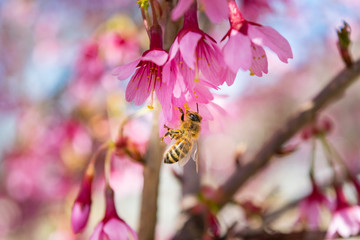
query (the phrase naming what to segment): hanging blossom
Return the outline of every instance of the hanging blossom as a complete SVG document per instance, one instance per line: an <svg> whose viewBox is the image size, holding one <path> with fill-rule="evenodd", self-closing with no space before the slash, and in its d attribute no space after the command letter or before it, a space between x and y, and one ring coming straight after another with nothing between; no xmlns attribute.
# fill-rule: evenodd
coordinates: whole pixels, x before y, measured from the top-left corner
<svg viewBox="0 0 360 240"><path fill-rule="evenodd" d="M170 50L168 62L164 65L164 79L173 91L171 97L171 103L167 108L163 109L163 113L164 117L167 122L178 122L178 116L179 112L176 108L185 108L196 110L196 103L198 103L200 108L204 109L201 113L202 117L207 111L205 105L209 103L214 99L213 95L209 90L210 88L217 89L219 85L223 84L224 66L224 62L221 51L211 37L199 29L197 15L197 6L195 1L186 12L184 18L184 24L182 30L180 30Z"/></svg>
<svg viewBox="0 0 360 240"><path fill-rule="evenodd" d="M298 222L299 221L301 221L307 224L311 230L314 230L318 228L320 220L320 212L322 206L323 206L329 209L329 210L333 208L331 203L323 193L322 193L312 177L311 178L312 188L312 192L300 202L299 210L300 214Z"/></svg>
<svg viewBox="0 0 360 240"><path fill-rule="evenodd" d="M91 40L91 41L84 43L79 56L76 63L75 72L77 82L84 84L90 85L94 85L98 82L105 71L105 62L101 59L99 49L100 47L97 41Z"/></svg>
<svg viewBox="0 0 360 240"><path fill-rule="evenodd" d="M100 36L99 42L100 42L102 52L105 62L111 67L131 61L137 58L139 53L139 44L134 37L128 37L124 36L118 32L114 31L109 31L111 32L107 32Z"/></svg>
<svg viewBox="0 0 360 240"><path fill-rule="evenodd" d="M352 206L348 204L340 185L335 187L336 195L336 208L330 223L326 237L326 239L333 239L337 233L342 237L347 238L354 235L358 234L360 231L360 207L357 205Z"/></svg>
<svg viewBox="0 0 360 240"><path fill-rule="evenodd" d="M222 78L224 67L224 62L221 51L218 47L215 40L198 28L197 9L196 2L191 5L191 7L185 12L183 28L179 31L169 52L169 58L168 62L164 67L164 79L176 79L176 81L181 81L188 89L192 89L195 82L199 81L199 78L203 76L209 82L217 86L221 85L224 81Z"/></svg>
<svg viewBox="0 0 360 240"><path fill-rule="evenodd" d="M227 37L229 38L227 42L222 49L225 61L231 70L233 74L236 74L239 69L248 70L253 74L260 77L264 73L268 73L268 63L265 51L263 46L267 47L277 54L278 57L282 62L287 63L289 58L293 57L292 51L288 41L275 30L273 28L245 20L239 10L234 0L229 1L230 23L230 29L224 37L223 40ZM229 86L233 83L234 78L230 78L226 80Z"/></svg>
<svg viewBox="0 0 360 240"><path fill-rule="evenodd" d="M144 52L140 58L125 65L117 67L112 73L117 76L119 80L125 80L133 74L126 88L126 100L130 102L134 100L134 104L139 105L143 104L150 95L150 101L149 108L153 108L154 91L163 108L168 106L170 102L170 96L169 92L171 92L170 84L164 84L163 79L163 66L166 62L168 58L168 53L162 49L162 31L159 25L155 25L150 28L150 49Z"/></svg>
<svg viewBox="0 0 360 240"><path fill-rule="evenodd" d="M72 210L71 218L71 222L72 228L74 233L78 233L82 231L84 231L83 230L87 224L89 217L91 205L91 193L92 183L94 175L94 166L90 165L87 170L84 176L82 184L78 195L74 203Z"/></svg>
<svg viewBox="0 0 360 240"><path fill-rule="evenodd" d="M228 17L227 4L227 0L199 0L201 7L212 22L216 23L220 23L220 22ZM172 18L174 21L180 18L190 7L196 0L179 0L178 3L172 12Z"/></svg>
<svg viewBox="0 0 360 240"><path fill-rule="evenodd" d="M133 240L137 240L138 238L136 232L122 219L117 215L114 199L114 193L110 186L106 186L105 194L106 206L105 215L102 221L98 224L94 230L93 234L91 235L90 240L102 240L110 239Z"/></svg>

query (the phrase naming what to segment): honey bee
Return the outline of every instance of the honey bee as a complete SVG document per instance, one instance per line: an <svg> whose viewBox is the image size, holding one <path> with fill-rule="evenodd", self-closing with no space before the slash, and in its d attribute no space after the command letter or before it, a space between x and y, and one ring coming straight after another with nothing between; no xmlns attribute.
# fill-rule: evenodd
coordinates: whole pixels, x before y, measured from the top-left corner
<svg viewBox="0 0 360 240"><path fill-rule="evenodd" d="M164 163L173 163L178 162L181 167L185 165L191 157L196 163L196 171L198 171L198 156L197 152L198 144L198 139L200 134L201 128L201 122L202 118L198 112L186 111L186 114L180 107L179 109L182 115L181 116L181 124L180 128L176 130L172 129L165 125L163 126L167 129L167 133L162 137L162 141L168 135L171 139L175 139L177 141L164 153Z"/></svg>

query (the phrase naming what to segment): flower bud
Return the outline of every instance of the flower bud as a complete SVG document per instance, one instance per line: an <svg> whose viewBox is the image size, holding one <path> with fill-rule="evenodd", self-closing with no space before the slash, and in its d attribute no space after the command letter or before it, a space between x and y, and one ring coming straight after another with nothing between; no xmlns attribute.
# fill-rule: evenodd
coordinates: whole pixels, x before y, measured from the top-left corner
<svg viewBox="0 0 360 240"><path fill-rule="evenodd" d="M338 39L338 43L337 43L340 54L343 60L347 67L348 67L352 66L353 61L349 50L349 47L351 43L350 37L351 29L349 24L348 23L344 21L344 26L337 30Z"/></svg>
<svg viewBox="0 0 360 240"><path fill-rule="evenodd" d="M74 203L72 210L71 220L72 228L74 233L78 233L82 231L85 227L87 223L89 217L91 204L91 192L92 182L94 174L94 168L91 164L87 170L84 176L82 184L78 195Z"/></svg>
<svg viewBox="0 0 360 240"><path fill-rule="evenodd" d="M106 204L105 215L102 221L99 222L89 240L119 239L128 240L137 240L138 238L136 232L122 219L117 215L116 208L114 200L114 192L108 184L105 190L105 200Z"/></svg>

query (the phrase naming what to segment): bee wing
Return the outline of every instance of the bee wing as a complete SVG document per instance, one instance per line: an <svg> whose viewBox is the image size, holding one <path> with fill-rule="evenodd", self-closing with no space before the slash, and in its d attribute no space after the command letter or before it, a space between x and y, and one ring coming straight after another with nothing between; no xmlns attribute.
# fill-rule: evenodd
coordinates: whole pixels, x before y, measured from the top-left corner
<svg viewBox="0 0 360 240"><path fill-rule="evenodd" d="M198 172L199 165L199 161L198 146L198 141L195 141L193 145L194 145L193 147L193 151L191 155L191 158L195 161L196 165L196 172Z"/></svg>
<svg viewBox="0 0 360 240"><path fill-rule="evenodd" d="M192 147L191 149L185 157L179 160L179 166L183 167L190 159L191 158L193 158L195 160L193 157L195 152L196 154L197 150L197 146L196 142L192 142Z"/></svg>

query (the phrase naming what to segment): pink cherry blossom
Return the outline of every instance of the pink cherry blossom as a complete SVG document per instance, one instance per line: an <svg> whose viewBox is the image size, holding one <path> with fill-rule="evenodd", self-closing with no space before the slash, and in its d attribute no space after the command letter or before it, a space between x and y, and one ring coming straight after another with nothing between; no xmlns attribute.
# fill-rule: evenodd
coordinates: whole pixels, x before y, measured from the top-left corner
<svg viewBox="0 0 360 240"><path fill-rule="evenodd" d="M176 81L180 81L180 85L184 86L191 90L194 86L194 82L198 81L201 76L212 84L219 86L224 82L223 74L224 70L224 62L221 51L214 40L208 35L199 29L198 25L196 5L194 2L185 14L183 28L179 32L170 50L168 63L164 67L164 79L176 79Z"/></svg>
<svg viewBox="0 0 360 240"><path fill-rule="evenodd" d="M220 23L220 22L228 17L227 5L227 1L225 0L199 0L200 3L205 12L211 21L215 23ZM172 14L172 20L176 20L182 16L189 8L194 1L195 0L179 0L177 6L173 9Z"/></svg>
<svg viewBox="0 0 360 240"><path fill-rule="evenodd" d="M307 224L311 230L314 230L318 228L320 220L321 208L323 206L329 209L331 209L331 204L330 202L324 194L322 194L313 179L312 180L312 192L300 202L299 210L300 212L299 221L301 221L307 223Z"/></svg>
<svg viewBox="0 0 360 240"><path fill-rule="evenodd" d="M117 215L114 199L114 192L108 185L105 191L106 208L105 215L103 219L95 228L93 233L90 238L90 240L137 240L138 238L136 232L122 219Z"/></svg>
<svg viewBox="0 0 360 240"><path fill-rule="evenodd" d="M165 107L170 103L170 94L172 90L169 84L164 84L162 74L163 70L163 66L166 62L168 57L168 53L162 49L162 32L160 27L156 28L153 26L150 30L150 49L143 53L142 57L125 65L117 67L113 72L117 76L119 80L124 80L131 76L131 74L135 71L128 84L126 90L126 101L133 101L137 105L142 105L151 94L151 101L149 106L152 108L154 91L162 106Z"/></svg>
<svg viewBox="0 0 360 240"><path fill-rule="evenodd" d="M101 36L100 43L104 57L104 59L109 66L114 66L125 63L131 61L135 59L139 56L139 43L133 38L126 38L120 34L116 32L108 32Z"/></svg>
<svg viewBox="0 0 360 240"><path fill-rule="evenodd" d="M267 47L277 54L278 58L283 62L287 63L288 59L293 57L291 48L287 40L271 27L263 26L253 22L246 21L241 14L234 0L229 2L230 20L230 29L223 39L227 37L229 38L227 42L222 49L225 61L233 73L237 73L240 68L244 70L249 70L257 76L262 76L262 73L268 73L268 63L265 51L263 46ZM233 82L226 82L231 85Z"/></svg>
<svg viewBox="0 0 360 240"><path fill-rule="evenodd" d="M78 233L82 231L85 227L87 223L89 217L91 204L91 190L94 171L93 166L91 166L85 175L78 195L75 201L72 209L71 222L72 228L74 232L74 233Z"/></svg>
<svg viewBox="0 0 360 240"><path fill-rule="evenodd" d="M99 44L94 41L86 42L81 50L80 55L76 63L76 67L75 68L76 74L75 78L80 82L85 82L89 84L93 84L98 81L99 81L101 77L105 70L105 65L103 61L99 55Z"/></svg>
<svg viewBox="0 0 360 240"><path fill-rule="evenodd" d="M345 238L358 234L360 231L360 207L356 205L352 206L347 203L343 192L340 185L335 188L336 192L336 199L337 205L327 232L326 239L333 239L337 234Z"/></svg>
<svg viewBox="0 0 360 240"><path fill-rule="evenodd" d="M105 72L106 68L104 60L100 56L100 47L98 42L91 40L91 41L84 43L76 62L75 68L75 72L74 81L70 89L72 95L81 100L87 100L92 94L95 88L101 82L101 78Z"/></svg>
<svg viewBox="0 0 360 240"><path fill-rule="evenodd" d="M164 65L164 79L173 90L170 103L165 109L163 108L164 121L169 123L170 125L179 123L179 112L176 108L191 108L196 110L196 103L198 103L200 109L204 109L201 113L210 117L203 116L205 121L213 118L207 109L206 104L210 103L214 98L209 89L212 88L217 90L219 85L223 84L225 80L224 75L227 70L224 66L224 61L220 50L213 39L205 33L199 29L198 25L196 3L192 3L191 7L185 12L184 24L183 28L178 34L170 50L168 62Z"/></svg>

